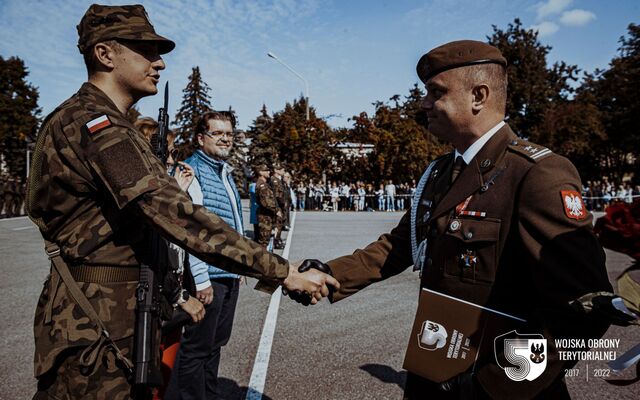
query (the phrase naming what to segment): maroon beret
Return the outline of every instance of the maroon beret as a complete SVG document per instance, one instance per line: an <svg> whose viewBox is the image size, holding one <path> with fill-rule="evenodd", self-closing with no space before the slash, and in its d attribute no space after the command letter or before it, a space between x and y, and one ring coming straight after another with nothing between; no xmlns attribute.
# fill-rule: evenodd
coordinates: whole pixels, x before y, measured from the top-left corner
<svg viewBox="0 0 640 400"><path fill-rule="evenodd" d="M421 57L416 68L419 78L425 83L432 77L447 70L467 66L480 64L493 63L499 64L506 68L507 62L501 53L499 49L484 42L469 40L461 40L447 43L433 49Z"/></svg>

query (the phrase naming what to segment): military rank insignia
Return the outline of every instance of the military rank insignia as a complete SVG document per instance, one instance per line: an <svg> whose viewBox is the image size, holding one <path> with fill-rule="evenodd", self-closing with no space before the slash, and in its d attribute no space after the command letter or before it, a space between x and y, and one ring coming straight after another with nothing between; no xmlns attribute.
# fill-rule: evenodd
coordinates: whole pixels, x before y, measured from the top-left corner
<svg viewBox="0 0 640 400"><path fill-rule="evenodd" d="M581 220L587 217L587 211L582 199L581 195L576 191L567 190L569 191L562 191L560 192L564 207L565 214L569 218L577 220Z"/></svg>
<svg viewBox="0 0 640 400"><path fill-rule="evenodd" d="M111 123L107 115L103 115L90 121L86 124L87 131L91 134L93 134L107 127L111 126Z"/></svg>

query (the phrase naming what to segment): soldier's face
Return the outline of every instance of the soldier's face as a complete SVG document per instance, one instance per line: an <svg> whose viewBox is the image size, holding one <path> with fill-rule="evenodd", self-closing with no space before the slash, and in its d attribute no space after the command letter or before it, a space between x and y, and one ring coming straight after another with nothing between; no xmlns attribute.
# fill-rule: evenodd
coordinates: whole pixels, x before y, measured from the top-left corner
<svg viewBox="0 0 640 400"><path fill-rule="evenodd" d="M423 106L426 112L428 119L428 130L440 139L455 143L457 136L465 131L467 120L467 115L470 111L470 106L472 98L471 90L467 90L464 80L459 74L460 68L443 72L431 78L426 84L427 94L423 101Z"/></svg>
<svg viewBox="0 0 640 400"><path fill-rule="evenodd" d="M204 153L213 158L222 159L229 157L233 144L233 129L231 121L211 119L208 122L208 132L204 134L199 134L197 138L201 149Z"/></svg>
<svg viewBox="0 0 640 400"><path fill-rule="evenodd" d="M156 94L158 90L157 87L160 77L160 71L165 68L164 62L158 53L158 49L157 44L152 41L122 41L121 51L114 56L114 71L118 82L123 90L130 94L136 100L146 96Z"/></svg>

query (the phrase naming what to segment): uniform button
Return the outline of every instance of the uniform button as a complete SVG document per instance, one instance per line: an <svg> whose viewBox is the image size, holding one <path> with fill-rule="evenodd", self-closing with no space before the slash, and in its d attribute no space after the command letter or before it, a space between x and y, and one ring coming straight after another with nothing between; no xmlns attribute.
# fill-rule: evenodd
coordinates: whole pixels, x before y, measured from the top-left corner
<svg viewBox="0 0 640 400"><path fill-rule="evenodd" d="M486 159L482 161L480 166L483 168L486 168L490 166L491 165L491 161L490 159Z"/></svg>
<svg viewBox="0 0 640 400"><path fill-rule="evenodd" d="M517 140L513 140L511 143L511 145L515 146L516 144L517 146L518 142Z"/></svg>
<svg viewBox="0 0 640 400"><path fill-rule="evenodd" d="M473 235L474 234L470 231L469 231L465 233L464 237L468 240L472 239Z"/></svg>

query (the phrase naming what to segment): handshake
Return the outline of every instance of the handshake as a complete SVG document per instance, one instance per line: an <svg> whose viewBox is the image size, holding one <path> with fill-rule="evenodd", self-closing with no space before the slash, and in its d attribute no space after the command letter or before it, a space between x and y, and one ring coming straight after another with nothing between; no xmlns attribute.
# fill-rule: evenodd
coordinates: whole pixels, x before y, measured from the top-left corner
<svg viewBox="0 0 640 400"><path fill-rule="evenodd" d="M332 276L332 272L328 265L314 259L307 259L301 262L297 262L290 264L289 274L282 284L283 288L282 291L284 295L288 295L292 299L306 306L310 304L315 304L324 297L328 297L332 291L340 288L339 282Z"/></svg>

